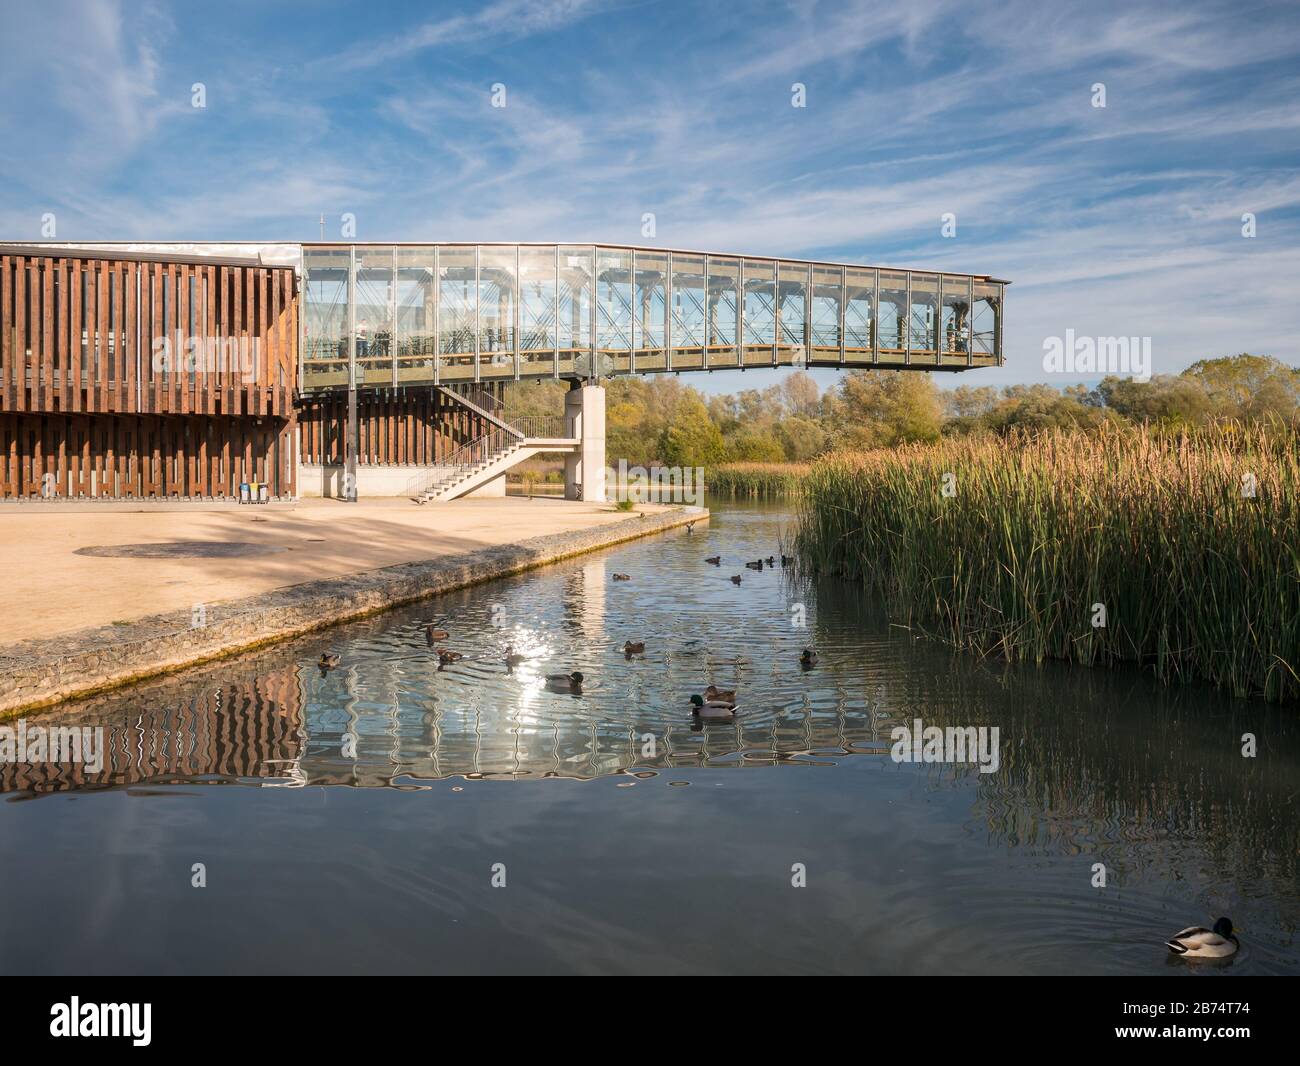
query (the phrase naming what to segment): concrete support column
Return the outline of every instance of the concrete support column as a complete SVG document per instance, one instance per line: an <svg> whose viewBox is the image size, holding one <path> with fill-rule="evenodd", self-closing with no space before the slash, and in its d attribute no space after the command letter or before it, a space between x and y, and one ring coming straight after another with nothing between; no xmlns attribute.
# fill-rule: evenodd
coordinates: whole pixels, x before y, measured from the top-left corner
<svg viewBox="0 0 1300 1066"><path fill-rule="evenodd" d="M565 499L589 502L605 501L605 390L601 386L575 384L565 396L566 436L580 440L578 450L565 456Z"/></svg>

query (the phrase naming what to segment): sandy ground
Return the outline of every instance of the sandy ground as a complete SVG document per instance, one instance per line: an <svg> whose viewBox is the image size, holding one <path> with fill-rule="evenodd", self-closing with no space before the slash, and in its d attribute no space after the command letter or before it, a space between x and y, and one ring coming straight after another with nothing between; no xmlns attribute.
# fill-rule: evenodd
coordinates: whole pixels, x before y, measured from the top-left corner
<svg viewBox="0 0 1300 1066"><path fill-rule="evenodd" d="M425 560L538 536L626 521L631 517L604 504L506 497L417 506L405 499L375 499L354 504L312 499L289 505L248 506L180 504L128 509L130 505L21 505L0 509L0 553L8 563L0 589L0 645L239 597L318 578L337 576L415 560ZM238 558L105 558L73 554L78 548L173 541L219 541L277 545L288 551Z"/></svg>

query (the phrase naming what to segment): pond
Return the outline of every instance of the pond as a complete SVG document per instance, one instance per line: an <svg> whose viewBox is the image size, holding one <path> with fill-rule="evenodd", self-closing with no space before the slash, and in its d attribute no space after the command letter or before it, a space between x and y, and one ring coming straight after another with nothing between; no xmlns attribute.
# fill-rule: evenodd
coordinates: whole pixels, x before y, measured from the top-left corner
<svg viewBox="0 0 1300 1066"><path fill-rule="evenodd" d="M6 972L913 973L1259 974L1300 972L1295 933L1300 911L1300 725L1290 711L1191 688L1163 690L1141 672L1007 665L960 654L885 620L861 590L828 580L809 587L778 559L792 520L780 507L719 505L708 528L670 533L477 587L205 668L26 718L26 724L104 727L104 766L0 764L0 969ZM992 763L895 761L892 730L923 727L997 729ZM1238 927L1242 951L1213 970L1169 958L1163 939L1223 913ZM740 716L694 723L687 699L710 683L739 692ZM441 670L425 628L431 621L451 632L446 645L465 657ZM545 674L582 671L581 693L548 691ZM507 644L527 659L512 671L502 661ZM317 669L322 651L340 655L338 669ZM772 555L776 566L747 570L743 562ZM798 660L807 645L820 657L809 671ZM645 641L644 656L624 656L627 641ZM1256 755L1243 757L1243 734L1255 737Z"/></svg>

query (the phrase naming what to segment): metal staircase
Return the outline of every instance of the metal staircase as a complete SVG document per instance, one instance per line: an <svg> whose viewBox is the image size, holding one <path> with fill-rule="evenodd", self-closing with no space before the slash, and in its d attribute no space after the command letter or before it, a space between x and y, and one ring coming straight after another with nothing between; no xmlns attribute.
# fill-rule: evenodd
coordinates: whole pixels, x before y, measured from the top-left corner
<svg viewBox="0 0 1300 1066"><path fill-rule="evenodd" d="M419 504L453 499L466 494L527 458L546 450L562 450L577 444L564 436L564 418L560 416L527 416L508 420L500 413L501 403L490 395L440 386L439 390L485 419L494 427L479 437L463 445L442 461L408 481L405 494Z"/></svg>

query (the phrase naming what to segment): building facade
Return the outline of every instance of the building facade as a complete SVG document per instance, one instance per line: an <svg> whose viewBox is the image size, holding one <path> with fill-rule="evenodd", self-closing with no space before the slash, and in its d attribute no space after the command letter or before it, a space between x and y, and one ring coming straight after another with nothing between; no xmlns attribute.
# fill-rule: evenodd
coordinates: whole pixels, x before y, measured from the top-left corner
<svg viewBox="0 0 1300 1066"><path fill-rule="evenodd" d="M502 428L501 391L510 380L550 378L590 384L617 375L782 367L883 368L954 372L1001 364L1005 282L991 277L630 246L541 244L19 244L0 242L0 493L5 498L224 498L255 482L282 499L299 495L301 469L330 486L330 471L347 472L352 496L365 472L392 471L384 484L400 495L403 473L435 469Z"/></svg>

